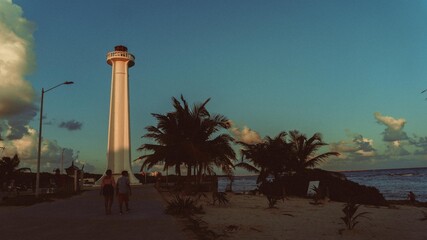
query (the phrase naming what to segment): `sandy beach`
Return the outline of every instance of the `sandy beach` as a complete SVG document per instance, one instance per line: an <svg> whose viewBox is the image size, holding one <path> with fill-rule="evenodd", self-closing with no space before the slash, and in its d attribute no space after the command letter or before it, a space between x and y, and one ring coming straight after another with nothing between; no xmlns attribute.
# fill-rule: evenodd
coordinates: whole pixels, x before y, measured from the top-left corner
<svg viewBox="0 0 427 240"><path fill-rule="evenodd" d="M278 201L275 208L269 209L266 198L262 196L244 195L228 194L227 196L231 202L226 206L211 205L210 199L201 200L206 213L193 216L206 222L209 229L222 236L218 239L290 239L295 240L302 239L322 239L326 240L335 239L413 239L427 239L427 221L420 220L423 216L422 211L427 212L426 208L398 205L387 207L361 206L357 212L370 212L369 219L361 218L359 224L352 230L345 230L345 225L341 219L344 215L342 211L344 204L339 202L324 202L320 205L311 205L311 199L290 197L284 201Z"/></svg>

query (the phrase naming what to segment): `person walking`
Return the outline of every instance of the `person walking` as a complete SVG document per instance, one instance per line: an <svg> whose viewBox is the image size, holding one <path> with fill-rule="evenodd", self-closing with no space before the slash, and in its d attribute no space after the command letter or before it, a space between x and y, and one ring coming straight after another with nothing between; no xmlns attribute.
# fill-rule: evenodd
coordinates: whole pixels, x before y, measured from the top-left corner
<svg viewBox="0 0 427 240"><path fill-rule="evenodd" d="M112 175L112 171L109 169L108 169L105 174L105 175L102 180L101 185L101 189L103 197L104 195L105 205L105 211L107 215L110 215L114 197L114 190L116 186L115 180L114 179Z"/></svg>
<svg viewBox="0 0 427 240"><path fill-rule="evenodd" d="M129 176L127 171L122 171L122 176L118 179L117 184L117 190L116 192L118 197L120 212L120 214L123 214L122 207L123 209L123 203L124 203L126 208L126 212L129 212L129 197L131 194L131 190Z"/></svg>

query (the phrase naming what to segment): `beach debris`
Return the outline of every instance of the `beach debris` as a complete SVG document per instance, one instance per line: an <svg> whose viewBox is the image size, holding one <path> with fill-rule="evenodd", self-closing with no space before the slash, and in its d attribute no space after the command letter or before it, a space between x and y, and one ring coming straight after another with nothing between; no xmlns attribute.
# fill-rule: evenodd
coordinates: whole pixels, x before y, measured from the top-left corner
<svg viewBox="0 0 427 240"><path fill-rule="evenodd" d="M350 230L354 228L359 222L360 221L356 221L360 218L364 218L371 219L365 215L370 214L369 212L363 212L356 214L358 208L362 205L356 204L353 202L350 201L345 204L343 209L341 210L344 212L345 216L340 218L344 221L344 222L348 230Z"/></svg>
<svg viewBox="0 0 427 240"><path fill-rule="evenodd" d="M224 192L214 192L212 193L213 205L215 205L217 201L218 203L218 205L225 205L229 203L229 199L227 198L227 194Z"/></svg>

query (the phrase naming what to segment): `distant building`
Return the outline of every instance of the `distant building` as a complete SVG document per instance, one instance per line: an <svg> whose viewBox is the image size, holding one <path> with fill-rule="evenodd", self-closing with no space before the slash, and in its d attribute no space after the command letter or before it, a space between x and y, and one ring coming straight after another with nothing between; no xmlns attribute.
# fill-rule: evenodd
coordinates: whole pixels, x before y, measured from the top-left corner
<svg viewBox="0 0 427 240"><path fill-rule="evenodd" d="M76 170L78 175L82 172L82 169L80 169L74 165L74 162L72 162L71 166L65 169L67 175L72 176L74 176L75 172Z"/></svg>

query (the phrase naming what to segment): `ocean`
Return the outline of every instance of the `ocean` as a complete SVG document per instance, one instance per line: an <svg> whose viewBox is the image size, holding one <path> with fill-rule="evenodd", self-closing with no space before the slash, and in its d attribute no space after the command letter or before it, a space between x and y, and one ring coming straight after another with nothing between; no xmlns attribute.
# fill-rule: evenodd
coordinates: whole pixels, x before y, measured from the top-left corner
<svg viewBox="0 0 427 240"><path fill-rule="evenodd" d="M415 194L418 201L427 202L427 168L409 168L405 169L393 169L377 170L355 171L342 172L348 179L357 183L364 185L376 187L383 195L388 200L405 200L409 191L411 191ZM257 188L256 180L257 176L235 176L232 187L234 192L244 192ZM229 181L227 177L218 177L218 191L224 191Z"/></svg>

